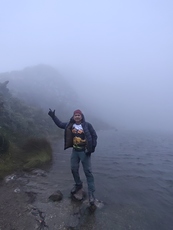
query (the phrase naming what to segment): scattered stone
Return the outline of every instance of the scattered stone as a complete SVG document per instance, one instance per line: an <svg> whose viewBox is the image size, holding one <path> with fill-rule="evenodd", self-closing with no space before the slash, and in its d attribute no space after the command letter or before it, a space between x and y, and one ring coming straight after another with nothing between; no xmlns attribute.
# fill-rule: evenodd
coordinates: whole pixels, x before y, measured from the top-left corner
<svg viewBox="0 0 173 230"><path fill-rule="evenodd" d="M104 207L104 205L103 201L101 201L97 199L96 198L95 203L96 207L100 209Z"/></svg>
<svg viewBox="0 0 173 230"><path fill-rule="evenodd" d="M14 189L15 194L16 193L20 193L21 192L20 188L15 188L17 189Z"/></svg>
<svg viewBox="0 0 173 230"><path fill-rule="evenodd" d="M63 196L63 195L60 190L57 191L53 193L53 194L49 196L49 200L53 201L53 202L62 200Z"/></svg>
<svg viewBox="0 0 173 230"><path fill-rule="evenodd" d="M33 175L45 177L47 176L47 174L44 170L38 169L34 169L36 170L32 170L31 172Z"/></svg>
<svg viewBox="0 0 173 230"><path fill-rule="evenodd" d="M20 177L15 180L19 181L21 184L25 185L29 182L29 178L22 176L24 177Z"/></svg>
<svg viewBox="0 0 173 230"><path fill-rule="evenodd" d="M82 189L81 189L76 193L71 195L71 196L73 200L82 201L86 196L86 192Z"/></svg>
<svg viewBox="0 0 173 230"><path fill-rule="evenodd" d="M100 209L104 207L104 205L103 201L101 201L97 199L95 199L95 201L94 205L90 205L89 201L87 200L86 199L83 203L87 206L88 206L91 211L93 211L94 209L94 212L96 208Z"/></svg>
<svg viewBox="0 0 173 230"><path fill-rule="evenodd" d="M4 178L6 179L4 179L7 184L8 182L16 179L18 177L14 174L10 175L9 175Z"/></svg>

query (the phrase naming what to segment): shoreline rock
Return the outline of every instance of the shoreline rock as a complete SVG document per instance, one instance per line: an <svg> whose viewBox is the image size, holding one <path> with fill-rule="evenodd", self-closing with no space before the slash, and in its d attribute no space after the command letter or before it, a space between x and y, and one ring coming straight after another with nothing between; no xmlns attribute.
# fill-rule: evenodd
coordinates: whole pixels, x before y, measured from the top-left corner
<svg viewBox="0 0 173 230"><path fill-rule="evenodd" d="M52 230L79 229L81 225L85 219L98 209L102 209L104 205L102 201L96 200L95 206L91 207L88 200L85 192L83 189L76 194L70 197L65 194L64 195L64 191L57 190L50 195L48 194L51 190L47 173L43 171L39 171L35 170L35 171L29 173L13 174L6 177L3 182L0 186L0 193L2 194L0 197L0 217L0 229L10 230L13 229L20 230L24 229L27 230L46 229L48 228ZM18 220L16 223L16 219ZM39 180L39 187L38 183Z"/></svg>

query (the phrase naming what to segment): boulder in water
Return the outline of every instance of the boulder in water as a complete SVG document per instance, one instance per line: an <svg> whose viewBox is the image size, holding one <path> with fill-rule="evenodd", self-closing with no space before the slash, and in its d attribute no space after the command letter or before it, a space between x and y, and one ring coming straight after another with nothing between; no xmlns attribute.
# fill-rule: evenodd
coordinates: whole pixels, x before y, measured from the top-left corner
<svg viewBox="0 0 173 230"><path fill-rule="evenodd" d="M74 194L72 194L72 198L73 200L82 201L86 196L86 192L82 189L79 190L79 191Z"/></svg>

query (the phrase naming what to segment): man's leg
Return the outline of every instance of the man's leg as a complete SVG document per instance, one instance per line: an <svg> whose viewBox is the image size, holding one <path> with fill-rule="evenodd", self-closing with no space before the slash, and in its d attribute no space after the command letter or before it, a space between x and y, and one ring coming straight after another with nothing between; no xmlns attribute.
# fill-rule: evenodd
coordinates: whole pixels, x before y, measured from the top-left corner
<svg viewBox="0 0 173 230"><path fill-rule="evenodd" d="M75 185L71 192L73 194L77 192L78 190L82 188L82 182L79 175L79 167L80 159L78 155L80 153L78 152L73 149L72 151L71 158L71 170L75 183Z"/></svg>
<svg viewBox="0 0 173 230"><path fill-rule="evenodd" d="M90 204L94 204L95 199L94 196L95 189L94 178L92 173L91 164L91 156L87 156L85 152L81 152L80 157L83 167L84 172L87 180L88 187L88 191Z"/></svg>

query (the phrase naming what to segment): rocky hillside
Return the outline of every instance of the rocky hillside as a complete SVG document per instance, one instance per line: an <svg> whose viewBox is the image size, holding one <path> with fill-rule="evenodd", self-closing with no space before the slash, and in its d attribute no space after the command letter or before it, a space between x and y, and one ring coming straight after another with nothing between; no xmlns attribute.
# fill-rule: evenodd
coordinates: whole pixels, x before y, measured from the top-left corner
<svg viewBox="0 0 173 230"><path fill-rule="evenodd" d="M0 147L3 151L3 144L5 139L19 144L24 142L27 138L34 137L38 138L39 137L47 137L51 134L56 135L61 135L60 130L55 127L50 118L41 108L29 106L25 103L11 94L8 88L9 81L4 81L6 82L0 83L0 136L1 134L0 143Z"/></svg>
<svg viewBox="0 0 173 230"><path fill-rule="evenodd" d="M49 139L56 138L62 138L62 131L55 126L49 116L40 108L29 106L23 101L13 96L10 92L8 88L9 81L4 81L6 82L0 83L0 180L6 175L14 171L23 169L28 170L31 168L38 167L52 160L52 149L50 144Z"/></svg>

